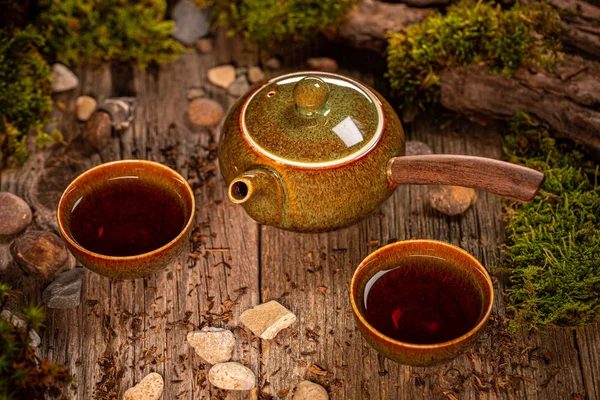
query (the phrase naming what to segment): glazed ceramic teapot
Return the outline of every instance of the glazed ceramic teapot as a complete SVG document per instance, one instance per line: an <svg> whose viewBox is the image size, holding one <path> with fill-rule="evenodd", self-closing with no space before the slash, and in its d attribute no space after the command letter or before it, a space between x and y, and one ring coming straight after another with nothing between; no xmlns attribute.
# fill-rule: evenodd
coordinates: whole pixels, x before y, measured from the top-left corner
<svg viewBox="0 0 600 400"><path fill-rule="evenodd" d="M400 120L388 102L372 88L353 79L336 74L315 72L298 72L277 77L253 88L232 107L224 123L219 149L219 161L222 174L228 186L228 197L234 203L240 204L251 217L260 223L300 232L316 232L332 230L353 224L374 210L391 195L399 184L436 184L472 187L527 202L532 200L543 182L545 176L538 171L489 158L455 155L431 155L405 156L405 137Z"/></svg>

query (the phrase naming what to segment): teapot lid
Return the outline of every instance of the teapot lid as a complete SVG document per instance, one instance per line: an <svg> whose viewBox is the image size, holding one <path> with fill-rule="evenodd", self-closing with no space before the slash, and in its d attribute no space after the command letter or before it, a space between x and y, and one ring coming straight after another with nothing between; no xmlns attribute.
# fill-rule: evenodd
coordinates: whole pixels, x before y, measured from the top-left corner
<svg viewBox="0 0 600 400"><path fill-rule="evenodd" d="M380 101L370 89L355 80L335 74L319 72L300 72L286 75L272 79L253 92L243 105L240 120L245 137L256 150L269 157L283 163L303 167L330 167L351 161L369 152L379 140L383 127L383 114Z"/></svg>

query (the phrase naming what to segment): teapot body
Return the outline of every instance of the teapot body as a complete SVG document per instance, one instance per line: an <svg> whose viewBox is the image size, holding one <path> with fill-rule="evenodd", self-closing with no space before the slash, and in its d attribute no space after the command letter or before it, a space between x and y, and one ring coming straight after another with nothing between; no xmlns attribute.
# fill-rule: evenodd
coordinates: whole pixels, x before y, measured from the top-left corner
<svg viewBox="0 0 600 400"><path fill-rule="evenodd" d="M229 196L232 200L231 184L238 176L255 171L267 177L265 185L276 192L255 193L253 200L241 204L252 219L262 224L272 225L288 230L300 232L321 232L342 228L357 222L375 209L392 194L396 186L387 179L387 165L390 158L404 155L405 145L404 133L398 117L391 106L381 95L370 89L380 103L383 117L382 133L369 151L343 163L331 166L292 165L266 155L255 147L244 133L241 109L252 93L260 90L260 86L243 97L232 107L223 125L218 153L221 173L230 190ZM264 117L268 119L268 111ZM300 140L297 145L302 145Z"/></svg>

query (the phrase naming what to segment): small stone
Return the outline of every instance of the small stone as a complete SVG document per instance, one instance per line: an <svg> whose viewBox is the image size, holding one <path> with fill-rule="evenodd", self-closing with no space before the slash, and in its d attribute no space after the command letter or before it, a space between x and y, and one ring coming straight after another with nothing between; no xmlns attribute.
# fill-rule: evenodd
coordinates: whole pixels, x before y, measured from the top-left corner
<svg viewBox="0 0 600 400"><path fill-rule="evenodd" d="M189 117L192 123L202 126L210 126L218 123L221 119L223 115L223 106L214 100L206 98L199 98L201 99L196 99L191 102L188 111Z"/></svg>
<svg viewBox="0 0 600 400"><path fill-rule="evenodd" d="M161 397L164 387L164 382L161 375L153 372L144 377L139 383L125 392L123 400L157 400Z"/></svg>
<svg viewBox="0 0 600 400"><path fill-rule="evenodd" d="M228 362L216 364L209 370L208 379L212 385L225 390L250 390L255 386L256 382L255 374L248 368L236 362Z"/></svg>
<svg viewBox="0 0 600 400"><path fill-rule="evenodd" d="M0 318L1 317L8 321L16 327L21 328L27 327L25 321L15 315L11 312L7 310L3 310L0 314ZM29 345L32 347L39 347L41 343L41 339L39 335L35 330L31 329L29 332Z"/></svg>
<svg viewBox="0 0 600 400"><path fill-rule="evenodd" d="M96 150L100 151L107 146L111 139L112 132L111 123L111 119L108 113L104 112L96 112L86 123L84 133L86 138Z"/></svg>
<svg viewBox="0 0 600 400"><path fill-rule="evenodd" d="M196 88L191 88L186 91L186 96L189 101L191 101L198 98L204 97L206 93L204 89L202 88L194 87Z"/></svg>
<svg viewBox="0 0 600 400"><path fill-rule="evenodd" d="M429 201L433 208L447 215L452 216L460 214L466 211L471 205L475 203L477 199L477 195L474 189L456 186L434 186L429 188Z"/></svg>
<svg viewBox="0 0 600 400"><path fill-rule="evenodd" d="M239 75L235 80L229 87L228 90L229 94L233 95L234 96L239 97L243 95L249 90L250 86L247 79L245 75Z"/></svg>
<svg viewBox="0 0 600 400"><path fill-rule="evenodd" d="M132 97L119 97L115 98L111 98L104 100L98 108L98 111L103 111L109 114L111 119L111 124L114 129L118 131L127 129L129 127L135 116L135 111L137 103L136 99Z"/></svg>
<svg viewBox="0 0 600 400"><path fill-rule="evenodd" d="M84 273L84 268L76 268L64 272L55 279L44 291L42 295L43 301L49 308L64 309L77 307L80 304Z"/></svg>
<svg viewBox="0 0 600 400"><path fill-rule="evenodd" d="M430 147L426 144L422 142L418 141L410 141L406 142L406 147L405 154L406 156L423 155L432 154L432 151Z"/></svg>
<svg viewBox="0 0 600 400"><path fill-rule="evenodd" d="M235 68L231 65L224 65L212 68L208 72L208 80L214 85L222 87L226 89L233 83L236 77L236 72Z"/></svg>
<svg viewBox="0 0 600 400"><path fill-rule="evenodd" d="M310 381L302 381L296 386L293 397L293 400L328 400L329 398L328 394L325 388L320 385Z"/></svg>
<svg viewBox="0 0 600 400"><path fill-rule="evenodd" d="M32 223L32 211L28 204L21 198L9 192L0 192L0 237L10 237L21 233Z"/></svg>
<svg viewBox="0 0 600 400"><path fill-rule="evenodd" d="M61 92L70 90L74 89L78 86L79 82L77 76L68 68L64 65L59 63L55 63L52 67L52 88L53 92Z"/></svg>
<svg viewBox="0 0 600 400"><path fill-rule="evenodd" d="M273 70L277 70L281 68L281 63L279 59L275 57L271 57L264 63L264 67L267 69Z"/></svg>
<svg viewBox="0 0 600 400"><path fill-rule="evenodd" d="M210 24L208 16L208 10L197 8L193 0L180 0L175 6L173 10L172 17L175 22L175 26L172 35L176 39L186 46L191 46L198 39L207 35L210 29Z"/></svg>
<svg viewBox="0 0 600 400"><path fill-rule="evenodd" d="M257 83L265 79L265 75L261 68L256 66L253 66L249 68L248 73L248 80L253 84Z"/></svg>
<svg viewBox="0 0 600 400"><path fill-rule="evenodd" d="M97 103L95 99L89 96L79 96L76 101L76 112L77 118L81 121L88 121L96 109Z"/></svg>
<svg viewBox="0 0 600 400"><path fill-rule="evenodd" d="M316 57L307 59L306 64L309 69L324 72L337 72L339 67L337 62L334 59L326 57Z"/></svg>
<svg viewBox="0 0 600 400"><path fill-rule="evenodd" d="M195 47L200 54L208 54L212 53L213 49L213 43L212 39L208 38L203 38L196 40L194 43Z"/></svg>
<svg viewBox="0 0 600 400"><path fill-rule="evenodd" d="M199 331L189 332L187 336L187 341L195 350L197 354L210 364L224 363L230 361L235 344L235 338L232 332L226 329L214 327L205 327Z"/></svg>
<svg viewBox="0 0 600 400"><path fill-rule="evenodd" d="M34 276L40 276L45 280L53 279L65 265L67 260L67 251L62 240L52 233L43 231L29 231L13 241L10 247L10 252L17 264L26 274Z"/></svg>
<svg viewBox="0 0 600 400"><path fill-rule="evenodd" d="M257 336L263 339L268 340L272 339L282 330L293 324L296 320L296 316L290 311L276 301L273 300L256 306L253 308L245 311L240 317L240 322L253 332Z"/></svg>

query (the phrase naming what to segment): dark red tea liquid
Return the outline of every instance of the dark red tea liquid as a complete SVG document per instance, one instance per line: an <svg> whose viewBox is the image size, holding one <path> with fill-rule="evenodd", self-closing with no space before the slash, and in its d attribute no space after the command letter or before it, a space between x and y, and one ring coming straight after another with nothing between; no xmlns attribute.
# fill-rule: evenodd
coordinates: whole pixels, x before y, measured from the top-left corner
<svg viewBox="0 0 600 400"><path fill-rule="evenodd" d="M159 248L173 240L182 230L186 221L184 203L178 194L165 190L159 186L150 182L145 182L136 177L123 177L109 181L96 191L79 199L73 208L69 227L74 240L85 249L100 254L112 256L130 256L145 253Z"/></svg>
<svg viewBox="0 0 600 400"><path fill-rule="evenodd" d="M471 277L442 259L428 256L413 256L405 259L400 266L377 274L365 286L365 318L377 330L387 336L400 341L415 344L429 344L445 342L457 338L471 330L477 323L482 313L482 293Z"/></svg>

